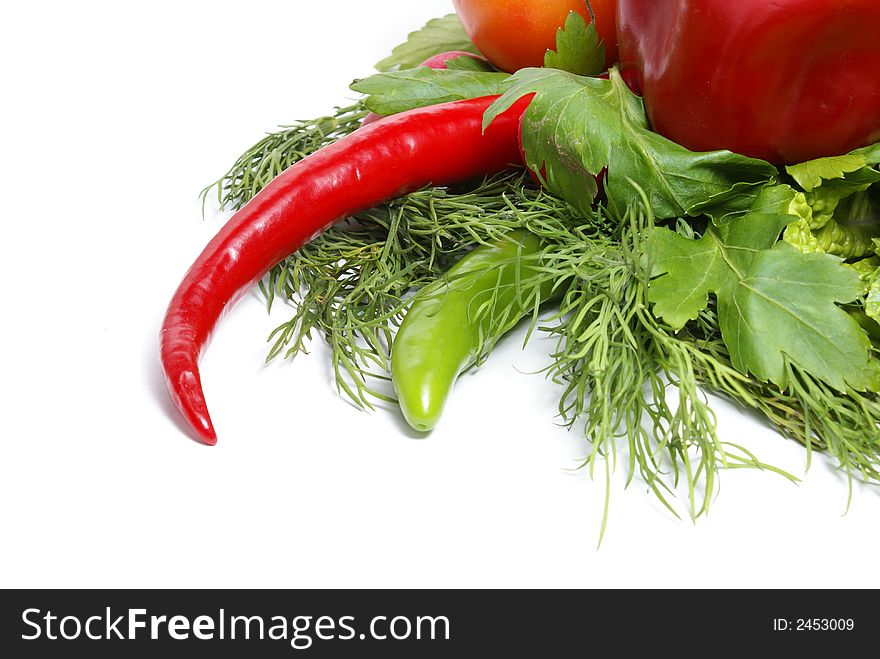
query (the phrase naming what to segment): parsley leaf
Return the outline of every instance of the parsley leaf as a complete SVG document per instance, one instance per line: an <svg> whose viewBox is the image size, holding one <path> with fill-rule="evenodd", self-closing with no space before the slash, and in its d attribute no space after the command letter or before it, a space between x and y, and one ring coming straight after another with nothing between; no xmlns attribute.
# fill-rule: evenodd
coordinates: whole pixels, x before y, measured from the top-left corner
<svg viewBox="0 0 880 659"><path fill-rule="evenodd" d="M445 60L446 70L462 70L484 72L493 72L497 70L487 60L471 57L464 55Z"/></svg>
<svg viewBox="0 0 880 659"><path fill-rule="evenodd" d="M505 88L504 83L509 79L509 75L505 73L455 69L451 70L437 70L426 67L417 67L401 71L376 74L365 79L357 80L350 86L352 90L369 95L365 100L366 107L374 113L385 116L421 107L458 100L501 94Z"/></svg>
<svg viewBox="0 0 880 659"><path fill-rule="evenodd" d="M545 55L544 67L557 69L584 76L596 75L605 70L605 43L599 41L599 37L593 22L588 23L580 13L572 11L568 15L564 27L559 29L556 36L556 51L548 50Z"/></svg>
<svg viewBox="0 0 880 659"><path fill-rule="evenodd" d="M762 188L775 180L778 172L770 163L725 151L698 153L692 152L650 130L642 101L627 88L616 69L611 69L609 80L578 76L558 70L533 68L520 70L512 78L508 91L486 111L484 126L530 92L536 94L525 114L522 139L528 165L533 171L542 173L546 187L584 213L588 212L598 192L596 177L607 168L605 187L608 209L621 218L633 195L631 180L637 181L646 194L655 217L660 219L707 214L713 217L743 212L750 208Z"/></svg>
<svg viewBox="0 0 880 659"><path fill-rule="evenodd" d="M395 69L406 69L416 67L431 56L450 51L463 51L479 54L478 50L470 40L456 14L449 15L431 20L421 29L409 34L407 41L394 48L391 55L376 64L376 69L383 72Z"/></svg>
<svg viewBox="0 0 880 659"><path fill-rule="evenodd" d="M785 242L776 243L780 232L793 218L784 210L785 200L794 201L795 191L786 185L766 190L756 204L762 208L721 226L710 225L702 239L692 240L666 228L655 228L652 241L653 277L647 294L656 314L677 330L707 307L710 294L715 294L721 332L735 368L786 389L792 364L839 390L880 390L880 363L871 357L870 341L855 319L838 305L854 301L864 295L864 284L858 274L838 258L827 254L802 254Z"/></svg>

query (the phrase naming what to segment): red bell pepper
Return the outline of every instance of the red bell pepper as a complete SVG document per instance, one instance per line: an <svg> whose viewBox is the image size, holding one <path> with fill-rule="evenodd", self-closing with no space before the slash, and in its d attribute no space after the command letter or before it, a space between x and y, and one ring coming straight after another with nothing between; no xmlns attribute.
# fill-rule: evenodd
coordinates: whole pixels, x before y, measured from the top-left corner
<svg viewBox="0 0 880 659"><path fill-rule="evenodd" d="M785 165L824 156L841 154L880 141L880 0L641 0L619 0L618 37L622 74L638 93L642 94L654 130L694 151L723 149Z"/></svg>

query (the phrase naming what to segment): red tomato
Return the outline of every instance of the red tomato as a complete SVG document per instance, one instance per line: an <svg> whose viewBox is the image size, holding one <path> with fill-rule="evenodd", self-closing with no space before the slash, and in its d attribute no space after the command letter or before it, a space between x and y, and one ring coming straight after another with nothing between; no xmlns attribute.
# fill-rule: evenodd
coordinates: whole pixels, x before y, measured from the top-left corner
<svg viewBox="0 0 880 659"><path fill-rule="evenodd" d="M498 68L510 72L523 68L543 66L545 52L549 49L555 49L556 32L564 23L570 11L578 11L589 21L590 17L585 0L453 0L456 11L470 37L479 50ZM596 19L596 28L606 47L606 66L615 63L618 58L615 29L616 22L617 0L590 0Z"/></svg>

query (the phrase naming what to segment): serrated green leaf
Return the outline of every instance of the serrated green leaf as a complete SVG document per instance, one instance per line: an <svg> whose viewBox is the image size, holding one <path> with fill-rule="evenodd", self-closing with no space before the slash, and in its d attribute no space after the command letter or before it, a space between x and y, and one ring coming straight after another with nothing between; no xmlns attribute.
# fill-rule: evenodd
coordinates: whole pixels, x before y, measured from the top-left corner
<svg viewBox="0 0 880 659"><path fill-rule="evenodd" d="M866 160L863 156L849 154L838 156L821 158L786 167L787 172L804 190L809 192L822 185L824 181L835 179L843 179L849 173L855 172L866 166Z"/></svg>
<svg viewBox="0 0 880 659"><path fill-rule="evenodd" d="M556 36L556 50L548 50L545 55L544 66L548 68L558 69L579 75L588 76L596 75L605 70L605 47L604 42L600 42L598 34L593 23L587 21L580 13L572 11L569 14L563 27L558 30Z"/></svg>
<svg viewBox="0 0 880 659"><path fill-rule="evenodd" d="M841 156L822 158L787 167L786 170L805 191L804 198L811 211L785 230L784 240L803 252L821 252L833 254L849 259L863 257L872 251L872 239L880 233L880 206L868 191L880 181L880 171L876 167L880 160L880 145L875 145Z"/></svg>
<svg viewBox="0 0 880 659"><path fill-rule="evenodd" d="M425 67L417 67L401 71L376 74L367 78L356 81L349 87L353 90L368 95L365 101L366 107L374 113L385 116L421 107L459 100L501 94L505 88L504 83L510 77L505 73L464 70L438 70Z"/></svg>
<svg viewBox="0 0 880 659"><path fill-rule="evenodd" d="M806 199L812 210L811 228L819 229L835 217L842 202L852 196L867 191L871 186L880 181L880 171L864 166L850 173L846 174L845 178L824 180L821 185L810 191L805 192Z"/></svg>
<svg viewBox="0 0 880 659"><path fill-rule="evenodd" d="M807 201L812 210L809 227L814 230L822 229L834 216L841 201L853 195L864 192L874 184L880 182L880 172L876 167L880 162L880 145L875 145L840 156L821 158L795 165L786 167L786 171L805 191Z"/></svg>
<svg viewBox="0 0 880 659"><path fill-rule="evenodd" d="M848 386L860 391L880 389L880 367L871 357L869 340L853 318L836 304L854 301L862 293L858 275L847 268L836 257L820 254L801 254L785 243L780 243L772 249L756 254L746 276L740 281L731 283L718 296L721 330L735 366L742 371L752 373L760 379L773 381L781 387L787 387L785 363L787 359L841 392Z"/></svg>
<svg viewBox="0 0 880 659"><path fill-rule="evenodd" d="M483 59L463 55L446 60L446 68L449 70L458 70L484 72L492 72L497 70L489 62Z"/></svg>
<svg viewBox="0 0 880 659"><path fill-rule="evenodd" d="M708 303L708 295L722 289L731 275L743 277L754 254L773 247L781 230L791 219L789 215L754 212L721 227L711 227L700 240L693 240L667 229L657 229L652 240L652 255L654 259L649 299L654 305L655 314L676 329L695 319ZM788 188L792 197L794 192Z"/></svg>
<svg viewBox="0 0 880 659"><path fill-rule="evenodd" d="M519 71L512 78L508 91L486 111L484 126L524 95L536 93L526 112L523 127L523 144L528 165L534 172L544 171L547 187L583 212L587 212L597 193L596 176L607 167L606 192L609 210L620 218L634 194L630 180L637 181L647 196L654 216L659 219L707 214L714 217L744 212L751 207L760 191L776 178L777 170L769 163L725 151L695 153L651 131L641 100L629 91L615 68L611 70L609 80L578 76L562 71L532 68Z"/></svg>
<svg viewBox="0 0 880 659"><path fill-rule="evenodd" d="M852 302L864 294L864 286L858 274L835 256L823 254L802 254L786 243L776 243L780 231L791 221L792 215L754 212L721 227L711 226L700 240L691 240L665 228L655 229L651 244L654 277L647 293L656 315L678 330L707 306L710 293L716 296L721 333L736 368L785 389L788 385L789 361L842 392L848 388L876 391L880 388L880 364L870 356L870 342L854 318L837 305Z"/></svg>
<svg viewBox="0 0 880 659"><path fill-rule="evenodd" d="M407 41L394 48L390 56L382 60L375 65L377 70L385 72L396 68L401 69L414 68L430 57L447 51L463 51L479 54L478 50L468 37L457 15L451 14L429 21L423 28L409 34Z"/></svg>
<svg viewBox="0 0 880 659"><path fill-rule="evenodd" d="M688 239L671 230L661 228L654 231L652 238L652 255L654 259L654 273L657 278L652 281L650 287L649 301L654 304L654 314L676 329L682 328L687 322L698 317L699 313L709 305L709 293L721 289L723 270L717 268L715 262L722 257L717 241L709 237L698 240ZM682 286L683 272L690 278L686 286Z"/></svg>

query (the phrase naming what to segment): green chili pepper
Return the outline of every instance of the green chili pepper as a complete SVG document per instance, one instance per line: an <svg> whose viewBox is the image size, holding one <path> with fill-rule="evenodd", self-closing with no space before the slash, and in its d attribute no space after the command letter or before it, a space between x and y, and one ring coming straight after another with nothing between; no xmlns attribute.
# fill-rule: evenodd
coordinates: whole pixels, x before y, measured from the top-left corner
<svg viewBox="0 0 880 659"><path fill-rule="evenodd" d="M415 296L393 342L391 361L392 379L403 415L414 429L424 431L432 429L438 422L455 381L464 370L482 360L499 338L511 329L527 314L536 310L553 293L553 279L540 277L536 257L542 246L537 236L523 232L514 232L494 243L477 247L448 270L444 277L420 290Z"/></svg>

